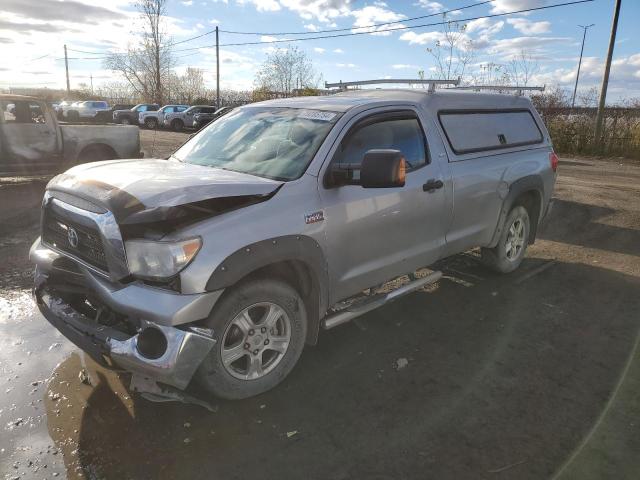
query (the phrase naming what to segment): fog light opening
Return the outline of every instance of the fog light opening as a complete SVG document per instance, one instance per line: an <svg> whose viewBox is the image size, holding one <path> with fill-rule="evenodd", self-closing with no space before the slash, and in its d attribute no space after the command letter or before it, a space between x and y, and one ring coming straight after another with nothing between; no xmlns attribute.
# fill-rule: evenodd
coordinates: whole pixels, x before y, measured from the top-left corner
<svg viewBox="0 0 640 480"><path fill-rule="evenodd" d="M147 327L138 334L137 343L136 347L138 351L143 357L154 360L163 356L167 349L167 340L164 334L159 329L152 327Z"/></svg>

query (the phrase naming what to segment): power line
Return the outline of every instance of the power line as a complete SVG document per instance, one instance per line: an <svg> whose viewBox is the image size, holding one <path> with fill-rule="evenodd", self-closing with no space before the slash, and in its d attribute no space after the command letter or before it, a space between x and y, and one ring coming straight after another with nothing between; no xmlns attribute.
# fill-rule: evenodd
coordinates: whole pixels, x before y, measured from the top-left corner
<svg viewBox="0 0 640 480"><path fill-rule="evenodd" d="M354 27L313 31L283 32L249 32L225 30L219 30L220 33L236 34L241 35L259 35L263 36L274 35L315 35L323 33L341 32L346 31L359 30L395 24L443 15L475 7L494 2L495 0L486 0L484 1L434 13L400 20ZM191 41L215 33L215 29L178 42L173 43L174 46Z"/></svg>
<svg viewBox="0 0 640 480"><path fill-rule="evenodd" d="M340 34L291 39L281 39L267 41L247 42L220 44L221 47L254 45L265 45L277 43L285 43L333 38L337 38L361 35L369 35L373 33L379 33L409 30L448 24L453 23L461 23L480 19L500 17L560 7L580 4L593 2L595 0L576 0L557 4L523 9L509 12L470 17L453 21L445 21L409 26L394 27L387 29L383 29L372 32L355 32ZM212 47L206 46L174 50L177 52L181 52L197 50Z"/></svg>
<svg viewBox="0 0 640 480"><path fill-rule="evenodd" d="M444 25L452 23L461 23L475 20L502 17L511 15L524 13L593 2L595 0L575 0L567 2L551 5L530 8L501 13L484 15L448 21L435 22L410 26L401 26L378 30L374 32L369 31L363 32L352 32L333 35L318 35L311 37L288 39L280 39L264 41L230 43L218 45L222 47L257 45L265 45L279 43L286 43L302 41L317 40L363 35L369 35L373 33L380 33L409 30ZM83 51L72 49L68 49L71 51L96 55L104 55L93 57L69 57L69 60L100 60L109 58L110 55L122 55L126 53L115 52L105 56L104 53ZM174 52L190 52L200 50L207 48L214 48L211 46L200 46L174 50ZM480 5L494 0L490 0L473 5ZM390 22L378 25L385 25L398 22ZM442 12L430 15L430 16L441 15ZM338 31L351 30L353 29L337 29ZM450 10L451 11L460 10L464 7ZM274 33L274 35L281 35L287 33ZM62 60L65 58L56 58L53 60ZM372 28L370 27L357 27L360 28ZM311 32L315 34L320 32ZM180 42L178 43L183 43L187 40ZM412 19L404 19L407 21Z"/></svg>

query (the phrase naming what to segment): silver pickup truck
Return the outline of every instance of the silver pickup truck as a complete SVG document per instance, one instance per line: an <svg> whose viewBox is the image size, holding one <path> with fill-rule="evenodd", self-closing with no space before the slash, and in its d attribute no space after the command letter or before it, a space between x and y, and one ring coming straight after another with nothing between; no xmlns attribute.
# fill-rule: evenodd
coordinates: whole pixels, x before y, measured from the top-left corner
<svg viewBox="0 0 640 480"><path fill-rule="evenodd" d="M80 165L51 180L43 200L42 232L29 253L36 266L34 293L41 312L61 332L104 365L132 371L132 389L156 393L185 388L194 380L215 396L234 399L252 396L276 386L293 368L306 344L316 344L320 329L334 327L440 278L441 272L422 269L447 256L480 246L486 265L505 274L518 268L550 205L558 161L543 123L528 98L457 92L365 90L329 96L272 100L238 108L199 132L167 160L124 160ZM378 288L399 277L392 290Z"/></svg>
<svg viewBox="0 0 640 480"><path fill-rule="evenodd" d="M45 102L33 97L14 95L0 95L0 175L17 173L26 174L59 173L79 163L119 158L136 158L140 156L140 146L138 127L95 126L91 125L59 125L54 113Z"/></svg>

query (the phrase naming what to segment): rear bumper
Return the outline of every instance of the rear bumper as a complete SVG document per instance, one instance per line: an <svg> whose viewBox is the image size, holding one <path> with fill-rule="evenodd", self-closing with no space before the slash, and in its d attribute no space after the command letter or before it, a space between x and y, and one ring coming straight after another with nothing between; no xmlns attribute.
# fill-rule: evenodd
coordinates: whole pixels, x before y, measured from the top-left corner
<svg viewBox="0 0 640 480"><path fill-rule="evenodd" d="M55 261L60 258L59 254L43 246L37 241L32 248L31 258L36 264L34 295L38 308L46 319L67 338L102 365L108 367L118 367L125 370L180 389L186 388L200 364L215 344L212 331L186 324L205 318L210 310L208 294L196 295L180 295L148 287L132 285L117 289L107 281L82 268L73 271L65 270L56 266ZM129 328L125 329L100 321L100 313L94 318L78 310L66 300L65 289L78 289L76 285L84 285L88 298L94 299L125 322ZM72 279L66 283L61 277Z"/></svg>

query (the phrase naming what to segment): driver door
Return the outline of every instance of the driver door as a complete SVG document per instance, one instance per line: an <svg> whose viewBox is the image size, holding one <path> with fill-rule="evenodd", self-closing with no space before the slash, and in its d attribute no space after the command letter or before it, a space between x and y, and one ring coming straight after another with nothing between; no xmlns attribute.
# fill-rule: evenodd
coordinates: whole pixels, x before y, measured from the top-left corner
<svg viewBox="0 0 640 480"><path fill-rule="evenodd" d="M329 272L335 298L329 299L332 303L356 294L367 288L378 285L395 277L428 265L438 259L444 247L446 223L444 186L430 190L426 185L443 183L443 176L437 163L431 161L422 122L416 110L403 108L359 115L353 122L333 152L330 165L338 163L360 164L365 152L372 149L396 149L402 152L407 162L406 181L404 187L384 188L364 188L359 185L346 185L330 188L325 184L320 186L320 193L323 201L327 235Z"/></svg>

